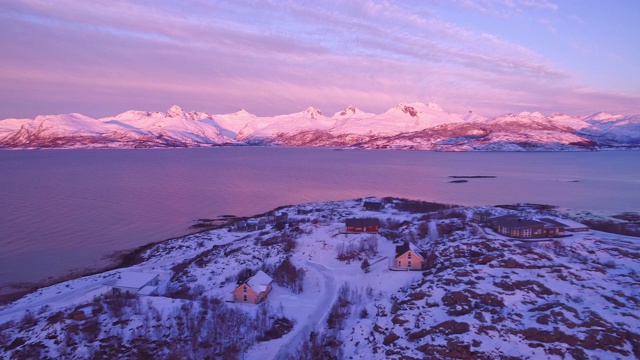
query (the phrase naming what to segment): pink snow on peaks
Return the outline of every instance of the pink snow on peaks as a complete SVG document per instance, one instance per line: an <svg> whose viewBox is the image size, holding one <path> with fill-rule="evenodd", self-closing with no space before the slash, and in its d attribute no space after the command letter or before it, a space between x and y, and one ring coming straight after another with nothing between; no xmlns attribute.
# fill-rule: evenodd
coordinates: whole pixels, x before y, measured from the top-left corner
<svg viewBox="0 0 640 360"><path fill-rule="evenodd" d="M321 116L322 116L322 112L320 110L310 106L302 113L306 114L304 115L312 119L315 119Z"/></svg>
<svg viewBox="0 0 640 360"><path fill-rule="evenodd" d="M336 113L331 117L341 119L360 118L373 117L377 114L365 112L353 105L349 105L343 110Z"/></svg>
<svg viewBox="0 0 640 360"><path fill-rule="evenodd" d="M355 107L356 106L350 105L342 111L340 112L335 113L334 116L345 116L354 115L360 110Z"/></svg>
<svg viewBox="0 0 640 360"><path fill-rule="evenodd" d="M177 105L172 105L169 110L166 112L165 117L172 118L186 118L184 110L179 106Z"/></svg>
<svg viewBox="0 0 640 360"><path fill-rule="evenodd" d="M601 112L586 116L574 116L557 113L547 116L537 111L506 114L488 119L472 111L461 114L447 112L434 102L402 102L380 114L364 112L352 104L328 117L313 105L300 112L271 116L257 116L243 109L234 113L218 115L194 111L187 112L177 105L173 105L166 111L128 111L112 117L95 119L79 114L55 115L41 115L33 119L0 119L0 147L12 148L83 147L170 147L222 145L240 142L297 146L363 146L375 148L396 148L453 151L486 150L527 151L532 150L574 150L595 149L599 147L626 148L640 148L640 115L631 116L613 115ZM525 148L518 144L528 144Z"/></svg>

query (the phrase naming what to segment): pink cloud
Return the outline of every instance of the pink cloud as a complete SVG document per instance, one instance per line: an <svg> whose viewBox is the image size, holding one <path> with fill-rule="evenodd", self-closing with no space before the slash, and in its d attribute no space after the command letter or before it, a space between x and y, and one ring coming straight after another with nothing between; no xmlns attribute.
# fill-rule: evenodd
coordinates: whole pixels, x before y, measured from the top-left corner
<svg viewBox="0 0 640 360"><path fill-rule="evenodd" d="M477 32L403 5L383 2L335 2L321 6L296 3L242 2L198 2L169 4L119 1L91 2L60 1L55 3L33 0L11 3L0 24L0 30L7 34L0 41L6 52L0 62L0 94L5 97L0 118L19 111L60 112L69 110L54 110L57 102L66 104L59 109L79 106L92 116L104 116L130 109L162 110L173 104L214 113L230 112L245 108L260 115L271 115L299 111L313 104L329 114L352 103L367 111L381 112L401 101L437 101L448 111L461 112L471 110L490 116L518 110L582 111L603 104L612 107L608 111L632 111L636 97L613 93L579 91L576 73L560 68L531 49L488 32ZM548 11L555 10L552 2L504 1L500 6L521 9L538 6ZM603 102L595 101L596 96L603 96ZM480 1L478 6L494 6Z"/></svg>

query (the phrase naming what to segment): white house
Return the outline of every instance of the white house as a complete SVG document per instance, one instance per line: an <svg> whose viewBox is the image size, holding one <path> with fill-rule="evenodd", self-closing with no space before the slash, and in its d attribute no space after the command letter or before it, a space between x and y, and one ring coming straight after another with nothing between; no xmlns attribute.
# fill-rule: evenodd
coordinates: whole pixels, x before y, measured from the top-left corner
<svg viewBox="0 0 640 360"><path fill-rule="evenodd" d="M116 278L108 280L105 284L111 287L114 294L123 293L127 294L150 295L157 295L157 288L159 275L157 274L137 272L120 272Z"/></svg>

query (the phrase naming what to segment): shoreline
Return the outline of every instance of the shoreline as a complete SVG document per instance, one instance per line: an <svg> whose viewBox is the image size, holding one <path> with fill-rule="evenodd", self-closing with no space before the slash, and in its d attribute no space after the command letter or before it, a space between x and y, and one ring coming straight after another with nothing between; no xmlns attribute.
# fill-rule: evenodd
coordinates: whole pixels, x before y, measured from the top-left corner
<svg viewBox="0 0 640 360"><path fill-rule="evenodd" d="M225 227L236 221L256 217L266 216L270 212L277 211L294 205L282 205L268 211L250 216L238 217L234 215L222 215L212 219L195 219L193 225L188 228L185 234L145 244L129 250L115 251L111 256L114 260L112 264L101 268L71 271L59 277L48 280L44 280L37 282L9 283L1 287L0 290L14 288L18 290L14 291L10 291L6 293L0 293L0 307L5 306L21 298L42 288L51 286L71 280L131 266L138 264L144 261L141 255L146 251L159 244L197 234ZM539 204L521 203L519 204L491 205L496 207L500 207L513 210L522 210L528 208L533 208L537 210L547 210L557 207L553 205ZM618 231L606 231L610 229L601 228L597 229L598 225L602 225L602 223L596 225L594 229L612 234L627 235L640 238L640 235L626 234L622 234ZM640 213L622 211L617 214L636 214L640 220ZM16 286L20 284L25 284L25 286ZM609 215L613 218L617 217L614 215Z"/></svg>
<svg viewBox="0 0 640 360"><path fill-rule="evenodd" d="M63 282L82 277L89 276L121 268L132 266L142 261L141 254L152 247L163 242L181 238L192 234L188 234L146 244L130 250L123 250L121 255L116 256L120 259L115 260L113 264L97 269L88 269L85 271L79 270L75 271L71 271L59 277L54 278L50 280L43 280L38 282L26 283L26 286L17 286L21 283L9 283L2 288L11 288L22 289L15 291L0 295L0 306L4 306L40 289L40 288L52 286Z"/></svg>
<svg viewBox="0 0 640 360"><path fill-rule="evenodd" d="M141 256L144 252L159 244L169 241L183 238L188 236L213 230L223 227L229 224L232 220L241 219L237 217L230 218L226 217L227 221L223 224L209 224L201 228L197 227L200 222L188 228L193 230L182 235L161 240L145 244L135 248L127 250L118 251L113 255L114 261L111 265L95 269L91 269L70 271L63 275L49 280L43 280L35 282L23 282L24 286L18 286L22 283L9 283L1 287L0 290L14 288L19 290L0 293L0 307L5 306L41 288L52 286L67 281L87 276L95 275L101 273L109 271L132 266L140 263L145 260Z"/></svg>

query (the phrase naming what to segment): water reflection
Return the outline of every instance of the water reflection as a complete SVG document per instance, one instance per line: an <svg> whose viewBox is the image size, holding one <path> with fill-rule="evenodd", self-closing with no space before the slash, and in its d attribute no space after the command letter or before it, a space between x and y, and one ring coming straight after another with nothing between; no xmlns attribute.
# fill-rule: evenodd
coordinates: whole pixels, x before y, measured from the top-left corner
<svg viewBox="0 0 640 360"><path fill-rule="evenodd" d="M183 234L194 219L230 214L243 216L264 212L281 205L372 196L394 196L466 205L477 205L522 202L548 203L573 208L637 211L640 207L640 152L558 153L448 153L388 151L337 151L329 149L285 148L212 148L208 149L0 151L0 167L3 171L0 184L0 285L10 281L31 281L62 274L71 269L104 264L103 256L116 250L130 249L151 242ZM449 175L495 175L494 179L473 179L461 184L450 184Z"/></svg>

